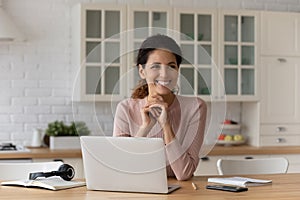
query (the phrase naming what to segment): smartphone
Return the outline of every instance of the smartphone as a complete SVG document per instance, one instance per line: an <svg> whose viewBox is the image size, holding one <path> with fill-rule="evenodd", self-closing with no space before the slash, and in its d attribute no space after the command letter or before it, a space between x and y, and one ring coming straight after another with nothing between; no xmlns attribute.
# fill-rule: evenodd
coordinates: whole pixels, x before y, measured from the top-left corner
<svg viewBox="0 0 300 200"><path fill-rule="evenodd" d="M219 190L233 192L239 192L246 191L249 189L245 187L234 186L220 185L207 185L206 188L207 189Z"/></svg>

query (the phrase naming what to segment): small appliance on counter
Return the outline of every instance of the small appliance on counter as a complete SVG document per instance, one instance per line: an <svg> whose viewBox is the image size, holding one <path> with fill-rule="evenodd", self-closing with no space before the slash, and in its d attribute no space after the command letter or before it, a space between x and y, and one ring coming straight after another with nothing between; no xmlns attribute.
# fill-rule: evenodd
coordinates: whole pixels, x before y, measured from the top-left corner
<svg viewBox="0 0 300 200"><path fill-rule="evenodd" d="M30 152L30 150L22 145L15 144L12 142L0 142L0 153L17 153L26 152Z"/></svg>

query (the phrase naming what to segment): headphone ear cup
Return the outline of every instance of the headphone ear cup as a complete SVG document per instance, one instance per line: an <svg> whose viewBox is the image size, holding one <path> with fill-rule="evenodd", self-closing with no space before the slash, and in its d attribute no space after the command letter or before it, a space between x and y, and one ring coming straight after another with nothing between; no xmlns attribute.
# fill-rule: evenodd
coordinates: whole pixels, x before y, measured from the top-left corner
<svg viewBox="0 0 300 200"><path fill-rule="evenodd" d="M67 181L69 181L73 179L75 174L75 170L74 169L71 165L65 164L64 164L60 166L58 170L59 174L60 177Z"/></svg>

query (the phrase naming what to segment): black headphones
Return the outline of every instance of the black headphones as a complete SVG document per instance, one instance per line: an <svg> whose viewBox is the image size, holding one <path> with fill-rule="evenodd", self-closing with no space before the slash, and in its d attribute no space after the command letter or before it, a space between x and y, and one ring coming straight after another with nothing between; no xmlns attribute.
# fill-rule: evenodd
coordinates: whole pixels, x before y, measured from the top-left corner
<svg viewBox="0 0 300 200"><path fill-rule="evenodd" d="M59 168L58 171L44 172L38 172L30 173L29 176L29 180L33 180L39 177L45 177L45 178L53 176L59 176L63 179L67 181L69 181L74 177L75 173L75 172L74 168L70 165L66 164L62 164Z"/></svg>

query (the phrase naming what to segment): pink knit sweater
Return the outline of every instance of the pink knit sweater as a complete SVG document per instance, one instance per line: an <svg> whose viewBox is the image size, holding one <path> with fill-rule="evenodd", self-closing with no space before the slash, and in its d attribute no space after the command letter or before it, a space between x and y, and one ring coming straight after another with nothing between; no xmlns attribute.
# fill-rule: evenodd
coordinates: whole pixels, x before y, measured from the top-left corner
<svg viewBox="0 0 300 200"><path fill-rule="evenodd" d="M175 136L172 142L166 145L165 147L167 159L167 172L168 176L175 176L179 180L186 180L193 176L194 171L195 171L199 161L199 152L203 141L207 110L206 104L202 99L194 97L186 97L177 95L173 103L168 108L168 114ZM120 102L117 107L114 122L114 127L113 136L125 136L134 137L138 131L142 123L140 113L140 109L147 103L147 98L141 99L131 99L126 99ZM162 137L163 135L162 129L157 122L148 134L147 137Z"/></svg>

